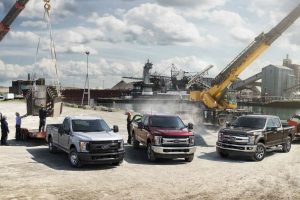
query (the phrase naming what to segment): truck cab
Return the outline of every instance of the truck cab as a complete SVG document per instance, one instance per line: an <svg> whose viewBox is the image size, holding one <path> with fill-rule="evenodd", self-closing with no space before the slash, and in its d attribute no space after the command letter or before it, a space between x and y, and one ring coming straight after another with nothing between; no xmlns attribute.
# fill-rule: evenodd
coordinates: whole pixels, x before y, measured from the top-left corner
<svg viewBox="0 0 300 200"><path fill-rule="evenodd" d="M147 157L149 161L154 161L158 158L184 158L188 162L192 161L196 150L195 143L194 135L192 131L193 127L191 123L187 126L183 123L180 117L172 115L157 115L147 114L139 118L132 123L132 143L133 147L137 149L140 144L147 146Z"/></svg>
<svg viewBox="0 0 300 200"><path fill-rule="evenodd" d="M123 139L117 134L118 130L118 126L114 126L112 130L103 119L99 117L79 116L74 116L70 117L66 117L62 124L51 124L47 126L47 134L46 139L51 153L55 153L58 149L68 153L70 164L74 167L79 167L84 164L107 163L119 165L123 161L124 153Z"/></svg>

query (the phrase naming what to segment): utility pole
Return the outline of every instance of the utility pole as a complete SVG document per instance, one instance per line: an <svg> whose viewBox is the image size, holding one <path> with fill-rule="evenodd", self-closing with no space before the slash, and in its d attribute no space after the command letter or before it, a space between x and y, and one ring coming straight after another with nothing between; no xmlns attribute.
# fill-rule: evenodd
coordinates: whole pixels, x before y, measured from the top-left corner
<svg viewBox="0 0 300 200"><path fill-rule="evenodd" d="M81 106L83 106L84 98L84 97L87 93L88 97L88 105L90 105L90 94L89 79L89 70L88 63L89 65L89 60L88 60L90 52L88 51L85 52L85 53L87 56L87 71L85 83L83 91L83 95L82 99ZM87 92L86 90L87 88Z"/></svg>

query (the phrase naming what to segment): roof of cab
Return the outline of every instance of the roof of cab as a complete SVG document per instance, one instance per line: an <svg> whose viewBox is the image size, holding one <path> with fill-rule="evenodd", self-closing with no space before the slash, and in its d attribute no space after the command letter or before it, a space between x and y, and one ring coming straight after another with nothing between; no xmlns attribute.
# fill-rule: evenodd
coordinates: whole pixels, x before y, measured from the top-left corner
<svg viewBox="0 0 300 200"><path fill-rule="evenodd" d="M70 118L72 120L88 120L103 119L101 117L97 116L84 116L79 115L77 116L68 116L68 118Z"/></svg>
<svg viewBox="0 0 300 200"><path fill-rule="evenodd" d="M262 118L280 118L278 116L272 115L245 115L241 117L249 117Z"/></svg>
<svg viewBox="0 0 300 200"><path fill-rule="evenodd" d="M157 116L172 117L177 117L179 116L174 114L160 113L146 113L143 115L148 116Z"/></svg>

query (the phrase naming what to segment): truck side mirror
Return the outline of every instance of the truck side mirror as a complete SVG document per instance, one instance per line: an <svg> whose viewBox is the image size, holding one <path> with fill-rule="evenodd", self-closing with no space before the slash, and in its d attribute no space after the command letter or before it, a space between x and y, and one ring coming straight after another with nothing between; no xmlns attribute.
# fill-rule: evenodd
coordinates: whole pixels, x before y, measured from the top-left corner
<svg viewBox="0 0 300 200"><path fill-rule="evenodd" d="M69 135L70 133L70 129L68 128L64 128L64 133Z"/></svg>
<svg viewBox="0 0 300 200"><path fill-rule="evenodd" d="M145 128L144 127L143 123L141 122L138 123L138 128L141 129Z"/></svg>
<svg viewBox="0 0 300 200"><path fill-rule="evenodd" d="M267 131L277 131L277 127L267 127Z"/></svg>
<svg viewBox="0 0 300 200"><path fill-rule="evenodd" d="M119 132L119 127L116 125L114 125L113 128L113 132L115 133Z"/></svg>
<svg viewBox="0 0 300 200"><path fill-rule="evenodd" d="M64 131L62 126L59 126L58 131L58 133L62 134Z"/></svg>
<svg viewBox="0 0 300 200"><path fill-rule="evenodd" d="M271 131L277 131L277 127L273 127L272 126Z"/></svg>
<svg viewBox="0 0 300 200"><path fill-rule="evenodd" d="M188 123L188 130L193 130L193 124L192 123Z"/></svg>
<svg viewBox="0 0 300 200"><path fill-rule="evenodd" d="M226 122L226 126L227 128L231 126L231 123L230 122Z"/></svg>

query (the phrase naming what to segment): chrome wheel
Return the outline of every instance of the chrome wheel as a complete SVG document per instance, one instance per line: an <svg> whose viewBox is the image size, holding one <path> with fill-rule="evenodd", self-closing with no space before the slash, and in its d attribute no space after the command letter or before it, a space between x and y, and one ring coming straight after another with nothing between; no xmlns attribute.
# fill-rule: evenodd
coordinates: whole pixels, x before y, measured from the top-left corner
<svg viewBox="0 0 300 200"><path fill-rule="evenodd" d="M49 142L49 151L52 152L53 150L53 145L51 139Z"/></svg>
<svg viewBox="0 0 300 200"><path fill-rule="evenodd" d="M78 156L76 152L71 152L70 157L70 161L73 166L76 166L78 162Z"/></svg>
<svg viewBox="0 0 300 200"><path fill-rule="evenodd" d="M48 147L48 149L50 153L55 153L57 149L56 148L53 144L52 139L51 137L49 140Z"/></svg>
<svg viewBox="0 0 300 200"><path fill-rule="evenodd" d="M291 149L291 140L289 138L287 141L286 147L288 151Z"/></svg>
<svg viewBox="0 0 300 200"><path fill-rule="evenodd" d="M286 153L290 151L291 147L291 139L289 136L286 140L286 141L282 146L283 153L284 152Z"/></svg>
<svg viewBox="0 0 300 200"><path fill-rule="evenodd" d="M253 157L253 158L255 161L259 161L263 160L266 154L266 149L263 143L259 143L258 142L256 151L255 153Z"/></svg>
<svg viewBox="0 0 300 200"><path fill-rule="evenodd" d="M258 148L257 146L256 156L258 159L262 159L265 153L264 148L260 146Z"/></svg>

